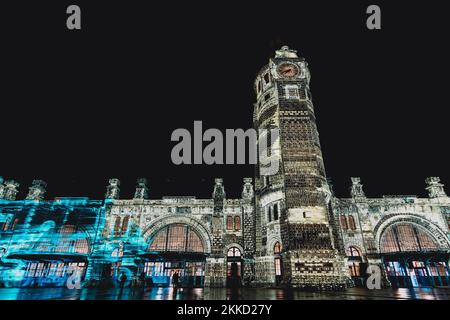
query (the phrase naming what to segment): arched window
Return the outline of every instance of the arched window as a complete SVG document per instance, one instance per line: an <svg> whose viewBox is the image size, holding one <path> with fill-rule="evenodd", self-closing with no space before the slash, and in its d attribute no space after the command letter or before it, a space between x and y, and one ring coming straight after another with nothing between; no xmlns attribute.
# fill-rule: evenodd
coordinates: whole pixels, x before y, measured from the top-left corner
<svg viewBox="0 0 450 320"><path fill-rule="evenodd" d="M271 206L268 206L267 213L268 211L268 222L271 222L272 220L272 210Z"/></svg>
<svg viewBox="0 0 450 320"><path fill-rule="evenodd" d="M240 252L239 248L235 247L231 247L228 251L227 253L227 257L241 257L241 250Z"/></svg>
<svg viewBox="0 0 450 320"><path fill-rule="evenodd" d="M239 216L235 216L234 219L234 229L237 231L241 230L241 217Z"/></svg>
<svg viewBox="0 0 450 320"><path fill-rule="evenodd" d="M278 220L278 204L276 204L278 203L274 204L274 212L273 216L274 218L272 219L277 220Z"/></svg>
<svg viewBox="0 0 450 320"><path fill-rule="evenodd" d="M360 257L361 255L361 253L359 249L353 246L352 246L348 247L348 248L346 252L347 256L354 257Z"/></svg>
<svg viewBox="0 0 450 320"><path fill-rule="evenodd" d="M193 229L186 225L182 224L173 224L159 230L152 238L148 250L151 251L165 252L169 251L174 252L193 252L204 253L204 247L203 242L197 233Z"/></svg>
<svg viewBox="0 0 450 320"><path fill-rule="evenodd" d="M233 217L231 216L227 216L226 226L227 230L233 230Z"/></svg>
<svg viewBox="0 0 450 320"><path fill-rule="evenodd" d="M349 215L348 218L348 223L349 229L354 230L356 230L356 226L354 218L352 215Z"/></svg>
<svg viewBox="0 0 450 320"><path fill-rule="evenodd" d="M273 251L276 255L277 254L281 253L281 246L280 242L277 241L274 245Z"/></svg>
<svg viewBox="0 0 450 320"><path fill-rule="evenodd" d="M347 220L345 216L346 215L340 215L340 221L341 227L344 231L348 229Z"/></svg>
<svg viewBox="0 0 450 320"><path fill-rule="evenodd" d="M56 244L55 252L64 253L72 253L89 254L89 243L86 235L84 232L73 225L66 225L61 228L59 234L59 238ZM40 246L41 250L45 247L44 246Z"/></svg>
<svg viewBox="0 0 450 320"><path fill-rule="evenodd" d="M430 251L439 249L439 247L429 233L423 228L410 223L398 223L400 224L393 225L387 228L383 234L381 239L380 246L381 252L386 253L416 251Z"/></svg>

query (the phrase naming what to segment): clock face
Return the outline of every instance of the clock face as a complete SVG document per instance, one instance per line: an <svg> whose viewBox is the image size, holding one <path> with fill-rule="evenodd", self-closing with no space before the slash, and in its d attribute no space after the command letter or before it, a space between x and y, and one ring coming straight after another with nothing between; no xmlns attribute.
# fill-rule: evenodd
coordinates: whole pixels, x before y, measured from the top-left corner
<svg viewBox="0 0 450 320"><path fill-rule="evenodd" d="M299 68L295 65L291 63L283 63L278 66L278 71L281 76L287 78L291 78L296 77L299 73Z"/></svg>

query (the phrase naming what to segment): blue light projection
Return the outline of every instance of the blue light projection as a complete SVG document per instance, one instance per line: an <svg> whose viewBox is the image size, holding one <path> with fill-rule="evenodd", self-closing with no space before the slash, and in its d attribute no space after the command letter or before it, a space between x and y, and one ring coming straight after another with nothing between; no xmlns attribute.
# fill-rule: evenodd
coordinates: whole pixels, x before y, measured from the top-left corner
<svg viewBox="0 0 450 320"><path fill-rule="evenodd" d="M106 213L112 201L108 199L104 200L90 200L86 198L58 198L53 201L22 200L18 201L0 200L0 287L56 287L67 286L67 282L78 277L83 286L115 285L121 274L125 272L129 283L133 278L139 265L139 261L136 257L146 252L148 245L141 235L139 228L130 221L128 228L121 237L110 237L109 229L106 225Z"/></svg>

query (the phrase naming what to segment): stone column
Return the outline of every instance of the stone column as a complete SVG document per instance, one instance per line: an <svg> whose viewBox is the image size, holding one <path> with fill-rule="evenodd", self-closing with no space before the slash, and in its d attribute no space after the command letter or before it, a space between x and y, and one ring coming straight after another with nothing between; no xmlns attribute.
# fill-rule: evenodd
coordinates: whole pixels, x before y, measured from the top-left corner
<svg viewBox="0 0 450 320"><path fill-rule="evenodd" d="M223 179L219 178L216 178L213 194L214 207L212 219L212 232L211 255L206 259L205 276L205 286L216 287L224 287L226 284L226 259L223 252L224 249L223 238L224 227L223 222L223 212L226 195L223 184Z"/></svg>

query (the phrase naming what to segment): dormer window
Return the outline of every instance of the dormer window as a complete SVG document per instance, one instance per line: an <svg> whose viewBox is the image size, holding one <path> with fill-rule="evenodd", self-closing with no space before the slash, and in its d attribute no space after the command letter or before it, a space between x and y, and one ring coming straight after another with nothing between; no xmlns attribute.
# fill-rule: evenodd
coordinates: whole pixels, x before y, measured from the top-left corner
<svg viewBox="0 0 450 320"><path fill-rule="evenodd" d="M284 88L285 94L285 98L288 99L299 99L299 89L297 85L286 85Z"/></svg>

